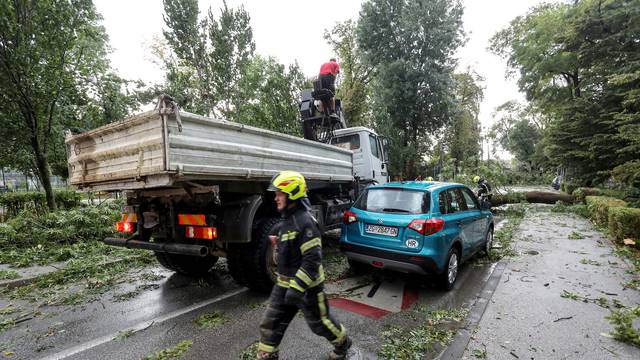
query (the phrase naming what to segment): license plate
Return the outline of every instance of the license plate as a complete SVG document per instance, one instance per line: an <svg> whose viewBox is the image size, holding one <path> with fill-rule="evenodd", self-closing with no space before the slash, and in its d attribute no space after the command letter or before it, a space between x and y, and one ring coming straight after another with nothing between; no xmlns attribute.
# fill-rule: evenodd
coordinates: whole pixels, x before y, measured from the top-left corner
<svg viewBox="0 0 640 360"><path fill-rule="evenodd" d="M397 236L398 232L398 229L394 227L381 226L377 225L371 225L367 224L365 230L367 233L383 235L390 236Z"/></svg>

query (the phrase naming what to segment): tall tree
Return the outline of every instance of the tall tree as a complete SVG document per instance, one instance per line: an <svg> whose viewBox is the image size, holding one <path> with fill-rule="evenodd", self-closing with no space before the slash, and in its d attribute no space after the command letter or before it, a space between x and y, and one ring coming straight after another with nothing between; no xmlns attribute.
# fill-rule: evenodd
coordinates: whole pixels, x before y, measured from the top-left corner
<svg viewBox="0 0 640 360"><path fill-rule="evenodd" d="M463 41L463 33L461 24L462 6L458 0L371 0L363 4L357 30L358 44L368 64L377 70L373 89L377 121L376 126L393 140L390 169L395 173L410 178L415 177L429 147L430 136L451 120L454 101L452 74L456 63L453 54Z"/></svg>
<svg viewBox="0 0 640 360"><path fill-rule="evenodd" d="M328 44L332 46L338 58L341 68L341 74L337 90L337 95L342 101L343 112L348 125L351 126L369 126L370 123L365 116L370 110L370 89L369 84L373 76L373 67L365 62L357 41L357 25L353 20L349 20L337 24L330 30L325 30L324 37Z"/></svg>
<svg viewBox="0 0 640 360"><path fill-rule="evenodd" d="M106 36L103 28L98 24L100 17L90 0L46 1L0 0L0 99L4 105L0 108L0 132L2 136L2 147L12 149L13 164L22 171L32 170L37 177L46 193L47 202L50 209L55 209L56 205L50 180L52 159L63 159L62 128L94 115L85 112L87 104L93 103L100 97L96 81L109 71L106 59ZM104 119L101 111L98 117Z"/></svg>
<svg viewBox="0 0 640 360"><path fill-rule="evenodd" d="M233 119L237 108L246 101L242 98L239 86L240 80L250 63L255 49L249 15L242 6L237 9L229 8L224 0L218 17L210 7L204 19L199 20L198 0L164 0L164 18L167 29L162 31L170 49L159 47L156 52L161 58L167 71L167 82L166 87L186 110Z"/></svg>
<svg viewBox="0 0 640 360"><path fill-rule="evenodd" d="M469 69L464 73L454 74L454 79L455 109L452 123L445 129L445 138L449 149L450 155L454 160L454 168L457 173L462 162L466 160L474 162L473 166L477 166L481 150L480 135L480 123L479 118L480 104L483 98L483 90L481 83L484 79L474 72Z"/></svg>
<svg viewBox="0 0 640 360"><path fill-rule="evenodd" d="M235 120L241 123L264 128L291 135L300 135L301 129L298 119L298 107L297 98L302 89L310 87L296 62L287 69L284 65L280 64L273 58L265 58L255 55L239 82L240 97L246 101L242 104L238 104L236 109Z"/></svg>
<svg viewBox="0 0 640 360"><path fill-rule="evenodd" d="M581 0L571 4L543 5L532 9L526 16L517 18L504 30L496 34L492 40L492 49L507 59L513 73L519 76L518 83L529 99L547 116L553 120L545 133L546 153L556 163L570 168L580 181L587 184L601 182L609 176L613 168L640 157L638 149L630 145L629 131L640 123L638 99L640 79L640 0Z"/></svg>

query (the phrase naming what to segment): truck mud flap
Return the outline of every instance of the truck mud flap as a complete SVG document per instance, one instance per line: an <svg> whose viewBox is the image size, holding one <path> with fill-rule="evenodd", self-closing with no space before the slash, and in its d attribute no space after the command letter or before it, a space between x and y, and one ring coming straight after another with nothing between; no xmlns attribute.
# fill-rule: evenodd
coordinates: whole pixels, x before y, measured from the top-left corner
<svg viewBox="0 0 640 360"><path fill-rule="evenodd" d="M208 255L208 250L207 246L172 243L153 243L145 241L135 240L130 240L118 238L105 238L103 242L108 245L124 247L134 249L144 249L158 252L162 252L192 256L203 257Z"/></svg>
<svg viewBox="0 0 640 360"><path fill-rule="evenodd" d="M220 238L227 243L250 243L252 238L252 227L255 215L258 210L263 203L263 199L262 195L255 194L247 197L239 201L233 203L225 204L225 209L223 218L224 230Z"/></svg>

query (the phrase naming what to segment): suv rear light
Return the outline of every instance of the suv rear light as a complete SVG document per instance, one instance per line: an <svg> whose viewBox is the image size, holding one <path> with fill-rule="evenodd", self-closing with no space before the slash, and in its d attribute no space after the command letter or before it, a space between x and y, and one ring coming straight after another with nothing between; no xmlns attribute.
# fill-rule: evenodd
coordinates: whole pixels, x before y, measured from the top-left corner
<svg viewBox="0 0 640 360"><path fill-rule="evenodd" d="M343 215L343 223L347 225L351 224L357 221L357 217L356 214L349 210L347 210Z"/></svg>
<svg viewBox="0 0 640 360"><path fill-rule="evenodd" d="M417 219L412 221L408 226L411 229L421 234L426 235L430 235L436 233L440 231L444 228L445 223L443 219L431 218L429 219Z"/></svg>

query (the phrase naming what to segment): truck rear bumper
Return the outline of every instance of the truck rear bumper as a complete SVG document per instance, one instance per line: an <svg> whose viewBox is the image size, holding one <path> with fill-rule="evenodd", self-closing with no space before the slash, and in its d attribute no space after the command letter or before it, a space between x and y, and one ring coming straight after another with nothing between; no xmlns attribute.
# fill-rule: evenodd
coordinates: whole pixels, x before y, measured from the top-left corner
<svg viewBox="0 0 640 360"><path fill-rule="evenodd" d="M130 248L152 250L152 251L202 257L207 256L209 251L206 246L174 243L154 243L146 241L135 240L133 239L129 240L125 239L108 237L103 242L108 245Z"/></svg>

